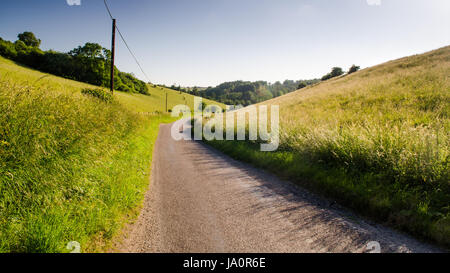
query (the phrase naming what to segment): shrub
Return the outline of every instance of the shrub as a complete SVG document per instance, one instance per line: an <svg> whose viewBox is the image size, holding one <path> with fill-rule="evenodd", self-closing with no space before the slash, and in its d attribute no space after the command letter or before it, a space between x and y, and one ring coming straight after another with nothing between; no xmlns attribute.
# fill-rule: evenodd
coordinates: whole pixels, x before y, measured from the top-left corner
<svg viewBox="0 0 450 273"><path fill-rule="evenodd" d="M0 40L0 55L5 57L8 58L13 59L17 57L17 52L15 48L15 45L11 42L3 40Z"/></svg>
<svg viewBox="0 0 450 273"><path fill-rule="evenodd" d="M99 99L105 102L109 102L108 103L113 101L113 96L111 92L106 91L102 89L84 89L80 92L82 92L82 94L89 95Z"/></svg>
<svg viewBox="0 0 450 273"><path fill-rule="evenodd" d="M340 76L344 74L343 69L339 67L333 67L331 72L326 75L322 77L322 81L323 81L336 77Z"/></svg>
<svg viewBox="0 0 450 273"><path fill-rule="evenodd" d="M352 65L353 66L349 69L348 74L351 74L356 72L360 70L360 66Z"/></svg>
<svg viewBox="0 0 450 273"><path fill-rule="evenodd" d="M298 85L297 89L302 89L306 87L308 85L306 83L302 82Z"/></svg>

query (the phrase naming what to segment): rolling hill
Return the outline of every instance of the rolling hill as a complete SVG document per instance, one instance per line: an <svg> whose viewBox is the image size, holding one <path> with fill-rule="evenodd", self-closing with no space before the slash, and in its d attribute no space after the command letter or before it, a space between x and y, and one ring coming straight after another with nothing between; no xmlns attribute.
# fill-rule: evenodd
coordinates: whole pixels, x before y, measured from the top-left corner
<svg viewBox="0 0 450 273"><path fill-rule="evenodd" d="M165 94L168 93L169 108L185 102L192 107L194 97L166 89L149 87L151 96L118 92L114 92L114 100L109 103L81 93L82 89L94 89L98 87L42 73L25 67L0 57L0 252L68 252L67 243L74 241L80 242L83 252L98 251L106 248L113 237L120 232L122 226L136 215L148 186L153 145L158 134L159 124L175 121L165 112ZM207 105L214 102L206 100Z"/></svg>
<svg viewBox="0 0 450 273"><path fill-rule="evenodd" d="M216 141L209 143L238 159L245 160L336 200L340 203L387 224L445 245L450 246L450 181L449 177L450 141L450 46L433 51L392 61L351 74L332 79L262 103L259 105L280 105L280 149L274 153L263 153L255 143Z"/></svg>

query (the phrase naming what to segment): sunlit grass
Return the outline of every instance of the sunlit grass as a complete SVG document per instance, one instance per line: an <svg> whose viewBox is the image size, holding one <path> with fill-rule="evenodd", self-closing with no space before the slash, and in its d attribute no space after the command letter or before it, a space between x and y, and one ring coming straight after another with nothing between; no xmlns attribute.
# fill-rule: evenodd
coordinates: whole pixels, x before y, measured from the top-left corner
<svg viewBox="0 0 450 273"><path fill-rule="evenodd" d="M148 185L153 145L156 139L160 123L174 121L169 115L148 114L144 115L139 112L151 113L159 110L162 103L148 100L145 96L116 93L113 101L104 102L96 97L82 94L80 90L98 88L93 86L48 75L19 66L0 57L0 252L66 252L65 246L73 240L81 243L82 251L97 251L103 249L129 218L129 214L141 203Z"/></svg>
<svg viewBox="0 0 450 273"><path fill-rule="evenodd" d="M2 57L0 57L0 73L1 77L7 79L12 82L21 83L25 85L30 85L43 90L56 90L67 93L79 93L83 89L96 89L97 87L88 84L66 79L37 71L24 67ZM194 96L189 94L179 92L162 87L156 87L149 85L150 96L133 93L128 93L117 91L114 94L118 101L132 111L142 113L162 113L166 111L166 92L168 95L168 110L171 110L174 106L182 104L189 106L193 111L194 105ZM224 104L205 99L203 100L208 104L215 104L224 107Z"/></svg>
<svg viewBox="0 0 450 273"><path fill-rule="evenodd" d="M449 174L450 144L450 46L435 51L390 62L346 76L330 80L263 103L263 105L280 105L281 128L280 149L275 153L260 153L250 144L219 142L212 143L217 147L240 158L271 170L334 198L364 214L380 219L397 227L450 246L450 197Z"/></svg>

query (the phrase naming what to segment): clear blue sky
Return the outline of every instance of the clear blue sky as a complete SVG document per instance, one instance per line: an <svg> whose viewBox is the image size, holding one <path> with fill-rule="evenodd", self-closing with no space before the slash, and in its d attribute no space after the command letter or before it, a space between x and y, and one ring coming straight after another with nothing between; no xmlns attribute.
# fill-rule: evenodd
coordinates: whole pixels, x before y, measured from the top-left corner
<svg viewBox="0 0 450 273"><path fill-rule="evenodd" d="M271 82L288 79L306 79L323 76L334 66L340 66L346 69L353 63L366 67L404 56L420 53L450 44L450 0L157 0L108 0L112 13L117 18L119 27L153 83L180 84L184 86L213 86L225 81L238 80L265 80ZM81 6L69 6L66 0L2 0L0 8L0 37L9 40L15 40L18 33L32 30L43 42L41 48L66 52L86 42L96 42L110 48L111 23L101 0L81 0ZM121 70L134 73L144 79L122 42L118 39L117 65Z"/></svg>

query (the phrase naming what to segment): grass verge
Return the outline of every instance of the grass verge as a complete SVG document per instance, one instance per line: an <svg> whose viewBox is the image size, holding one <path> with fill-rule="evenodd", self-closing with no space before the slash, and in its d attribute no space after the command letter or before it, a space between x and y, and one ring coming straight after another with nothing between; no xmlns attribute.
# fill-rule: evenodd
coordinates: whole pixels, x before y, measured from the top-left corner
<svg viewBox="0 0 450 273"><path fill-rule="evenodd" d="M332 79L259 104L280 107L280 145L277 153L262 153L250 143L216 142L211 144L239 159L247 161L322 193L363 214L415 235L432 240L446 247L450 245L450 79L450 45L433 51L392 61L345 76Z"/></svg>
<svg viewBox="0 0 450 273"><path fill-rule="evenodd" d="M138 106L140 96L127 95L126 99L119 93L106 102L95 97L82 94L81 90L92 86L47 75L17 65L4 59L0 60L0 252L52 253L67 252L66 245L72 241L80 242L82 252L103 251L112 238L130 218L142 202L149 182L152 149L158 133L159 124L174 121L171 117L164 115L139 114L125 103L131 97ZM140 104L142 109L147 109L145 101Z"/></svg>
<svg viewBox="0 0 450 273"><path fill-rule="evenodd" d="M300 154L290 151L260 152L260 144L251 142L233 141L220 141L214 140L204 142L235 159L243 161L273 173L284 179L289 180L316 193L335 200L340 204L350 208L363 215L426 240L431 240L447 248L450 246L450 222L442 213L436 212L444 206L448 196L448 188L437 189L429 187L400 187L389 182L389 177L378 173L350 171L345 168L312 162ZM422 200L424 195L433 200L440 201L435 203L430 207L419 209L413 205Z"/></svg>

